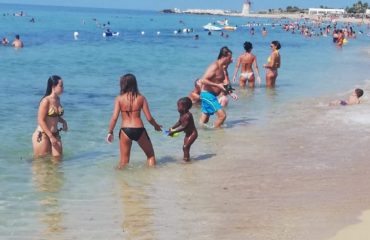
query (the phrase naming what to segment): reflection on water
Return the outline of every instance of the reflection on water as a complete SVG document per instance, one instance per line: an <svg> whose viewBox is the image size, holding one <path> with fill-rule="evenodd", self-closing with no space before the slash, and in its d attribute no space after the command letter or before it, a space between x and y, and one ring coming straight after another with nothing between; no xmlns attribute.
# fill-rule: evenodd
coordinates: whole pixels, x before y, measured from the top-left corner
<svg viewBox="0 0 370 240"><path fill-rule="evenodd" d="M149 202L150 198L146 192L146 188L149 184L138 183L130 182L130 179L124 179L122 176L117 179L121 191L122 201L123 216L123 220L122 227L124 232L128 239L155 239L153 227L154 222L154 213L152 208L150 207Z"/></svg>
<svg viewBox="0 0 370 240"><path fill-rule="evenodd" d="M63 172L60 171L60 167L59 162L53 161L49 159L44 158L42 159L35 159L32 163L32 179L36 190L39 194L40 198L39 202L41 211L41 222L45 225L45 229L42 234L43 234L45 238L50 239L50 237L56 233L60 233L63 231L62 222L63 218L63 214L61 211L58 197L60 189L62 188L64 180Z"/></svg>

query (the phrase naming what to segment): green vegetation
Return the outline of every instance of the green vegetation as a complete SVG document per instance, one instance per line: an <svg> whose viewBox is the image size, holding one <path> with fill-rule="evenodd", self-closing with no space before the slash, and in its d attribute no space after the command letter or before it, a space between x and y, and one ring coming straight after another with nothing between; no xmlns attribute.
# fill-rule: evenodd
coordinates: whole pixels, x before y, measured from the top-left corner
<svg viewBox="0 0 370 240"><path fill-rule="evenodd" d="M354 14L365 13L367 8L368 10L369 8L369 4L366 2L358 1L358 2L353 4L351 7L347 7L345 8L346 12L350 14ZM287 6L286 9L278 8L280 9L268 9L268 13L301 13L306 12L309 10L307 9L302 9L298 7L294 6ZM328 9L334 7L323 6L325 5L320 5L319 8ZM262 13L266 13L265 11Z"/></svg>
<svg viewBox="0 0 370 240"><path fill-rule="evenodd" d="M289 13L293 13L299 12L303 11L299 8L295 6L289 6L286 8L286 12Z"/></svg>
<svg viewBox="0 0 370 240"><path fill-rule="evenodd" d="M346 7L346 9L345 9L347 13L365 13L367 8L369 8L369 4L366 2L367 3L362 3L362 1L358 1L358 2L353 4L352 7Z"/></svg>

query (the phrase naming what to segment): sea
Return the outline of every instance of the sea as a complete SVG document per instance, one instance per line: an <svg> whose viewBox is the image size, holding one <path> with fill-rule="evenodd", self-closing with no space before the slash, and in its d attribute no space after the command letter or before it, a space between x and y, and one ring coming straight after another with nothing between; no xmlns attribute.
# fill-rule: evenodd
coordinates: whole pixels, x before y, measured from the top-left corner
<svg viewBox="0 0 370 240"><path fill-rule="evenodd" d="M16 50L10 46L0 46L0 239L192 239L295 240L328 239L343 227L356 222L363 211L370 209L369 175L370 103L370 30L367 24L351 24L357 35L357 39L350 39L341 49L334 45L331 36L318 36L306 37L283 30L281 25L290 19L253 18L206 15L167 14L155 11L0 4L0 38L7 37L11 43L17 33L26 47ZM182 163L183 135L171 138L155 131L149 123L144 121L155 150L158 165L154 168L147 167L145 156L137 144L133 143L130 164L122 172L115 169L119 159L118 132L120 121L114 130L116 138L113 144L106 144L105 139L113 108L114 99L119 93L119 77L127 73L133 73L138 81L139 91L147 98L152 115L164 129L170 128L179 118L176 101L192 92L195 80L203 75L209 64L216 60L220 47L227 46L232 50L234 62L229 67L229 75L233 74L237 57L244 52L243 44L246 40L252 42L263 83L254 89L239 89L238 83L232 83L239 100L230 100L226 109L227 118L222 129L211 129L215 116L210 117L209 127L199 127L200 107L195 105L191 109L200 135L191 148L191 164ZM58 163L50 159L33 159L31 136L37 125L37 113L40 100L45 92L47 80L50 75L60 75L64 81L64 91L61 100L70 131L61 133L64 151L63 159ZM281 42L281 65L275 89L266 89L263 66L271 52L270 43L274 40ZM360 104L355 106L329 106L330 101L348 98L355 88L361 88L365 91ZM213 32L210 36L202 27L207 24L226 19L238 29L234 31ZM106 27L115 32L120 32L118 36L102 37ZM265 37L261 33L262 26L269 32ZM308 20L302 19L301 23L312 25ZM250 31L252 27L256 30L253 36ZM337 23L343 27L348 23Z"/></svg>

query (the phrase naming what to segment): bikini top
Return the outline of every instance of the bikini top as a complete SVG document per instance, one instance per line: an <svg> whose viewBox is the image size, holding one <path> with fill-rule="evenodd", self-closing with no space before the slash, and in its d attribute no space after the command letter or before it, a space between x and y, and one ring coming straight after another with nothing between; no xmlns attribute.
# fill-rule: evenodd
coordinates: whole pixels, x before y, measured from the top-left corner
<svg viewBox="0 0 370 240"><path fill-rule="evenodd" d="M48 112L48 116L51 117L58 117L63 116L64 112L64 111L63 107L60 107L59 109L53 106L49 108Z"/></svg>
<svg viewBox="0 0 370 240"><path fill-rule="evenodd" d="M271 56L270 55L267 59L268 64L271 60ZM277 50L275 50L274 53L276 52L277 55L279 55L279 51Z"/></svg>
<svg viewBox="0 0 370 240"><path fill-rule="evenodd" d="M132 112L140 112L141 110L142 109L139 109L135 110L121 110L121 112L131 113Z"/></svg>

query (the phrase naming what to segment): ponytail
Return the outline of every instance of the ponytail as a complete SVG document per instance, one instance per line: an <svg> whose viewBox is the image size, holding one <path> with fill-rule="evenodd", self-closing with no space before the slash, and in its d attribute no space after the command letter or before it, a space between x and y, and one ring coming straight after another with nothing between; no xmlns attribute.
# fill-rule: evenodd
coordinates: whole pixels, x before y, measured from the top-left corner
<svg viewBox="0 0 370 240"><path fill-rule="evenodd" d="M53 87L56 86L61 78L61 77L57 75L53 75L49 77L47 82L47 86L45 94L40 101L51 94L52 90Z"/></svg>

